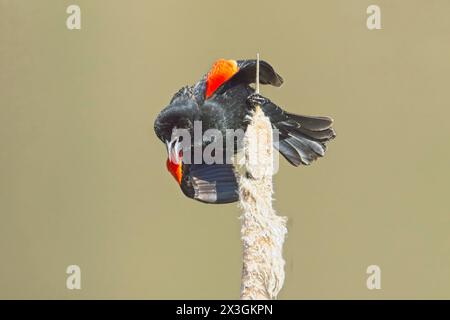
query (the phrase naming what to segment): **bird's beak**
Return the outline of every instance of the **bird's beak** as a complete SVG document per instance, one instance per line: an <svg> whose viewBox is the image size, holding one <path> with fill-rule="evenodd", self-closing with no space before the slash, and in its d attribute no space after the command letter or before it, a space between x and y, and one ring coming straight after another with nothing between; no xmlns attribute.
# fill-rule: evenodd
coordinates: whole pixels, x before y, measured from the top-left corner
<svg viewBox="0 0 450 320"><path fill-rule="evenodd" d="M179 164L181 159L180 153L181 151L181 144L179 141L179 137L174 137L170 142L166 141L167 150L168 154L169 161L175 164Z"/></svg>

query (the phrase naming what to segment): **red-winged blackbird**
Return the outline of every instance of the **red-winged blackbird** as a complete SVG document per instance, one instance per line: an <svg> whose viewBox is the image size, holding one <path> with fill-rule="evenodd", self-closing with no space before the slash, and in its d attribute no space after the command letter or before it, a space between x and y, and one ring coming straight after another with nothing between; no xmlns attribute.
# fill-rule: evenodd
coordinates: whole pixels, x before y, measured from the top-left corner
<svg viewBox="0 0 450 320"><path fill-rule="evenodd" d="M201 121L202 127L202 133L209 129L217 129L225 136L227 129L246 129L251 112L255 105L260 105L264 113L270 120L274 129L278 129L279 135L278 145L273 144L285 158L294 166L302 164L307 165L318 158L324 156L326 148L325 143L336 136L332 126L333 120L328 117L315 117L298 115L286 112L268 99L256 93L250 85L255 82L256 68L256 60L228 60L220 59L214 63L210 71L195 85L182 88L172 98L169 105L163 109L156 119L154 125L155 133L162 142L166 144L169 156L167 160L167 167L178 183L186 196L207 203L225 203L234 202L239 199L237 178L233 165L228 163L218 164L192 164L183 162L183 155L180 149L180 140L172 138L173 129L187 129L192 137L194 133L194 121ZM259 83L280 87L284 81L266 61L260 61Z"/></svg>

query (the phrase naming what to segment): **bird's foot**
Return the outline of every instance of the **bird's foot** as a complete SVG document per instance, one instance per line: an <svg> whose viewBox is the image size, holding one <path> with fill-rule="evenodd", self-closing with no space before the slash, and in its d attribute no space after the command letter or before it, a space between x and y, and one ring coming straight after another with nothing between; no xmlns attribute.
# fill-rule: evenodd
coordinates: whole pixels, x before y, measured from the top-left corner
<svg viewBox="0 0 450 320"><path fill-rule="evenodd" d="M253 110L257 105L262 106L270 102L270 100L257 93L253 93L247 97L247 103Z"/></svg>

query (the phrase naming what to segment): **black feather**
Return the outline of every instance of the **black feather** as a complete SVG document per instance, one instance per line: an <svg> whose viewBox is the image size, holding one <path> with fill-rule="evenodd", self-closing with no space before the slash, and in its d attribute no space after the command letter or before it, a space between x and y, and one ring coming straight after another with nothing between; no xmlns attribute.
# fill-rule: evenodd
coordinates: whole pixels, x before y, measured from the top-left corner
<svg viewBox="0 0 450 320"><path fill-rule="evenodd" d="M256 60L238 60L237 63L240 70L235 74L227 81L220 86L214 93L219 95L222 94L231 88L239 84L244 84L248 85L256 82ZM278 87L282 85L283 81L282 77L277 73L270 64L266 62L261 60L259 70L259 82L262 84L269 84Z"/></svg>
<svg viewBox="0 0 450 320"><path fill-rule="evenodd" d="M238 190L238 185L233 166L229 164L213 164L209 165L205 164L195 164L189 165L183 164L183 174L181 188L185 195L196 200L207 203L215 203L215 204L236 202L239 198Z"/></svg>
<svg viewBox="0 0 450 320"><path fill-rule="evenodd" d="M278 129L279 133L279 141L280 147L278 148L281 153L289 162L295 166L300 164L308 165L318 158L324 156L326 149L325 143L336 136L332 127L333 119L326 117L319 117L298 115L286 112L269 100L262 107L265 115L269 117L274 128Z"/></svg>

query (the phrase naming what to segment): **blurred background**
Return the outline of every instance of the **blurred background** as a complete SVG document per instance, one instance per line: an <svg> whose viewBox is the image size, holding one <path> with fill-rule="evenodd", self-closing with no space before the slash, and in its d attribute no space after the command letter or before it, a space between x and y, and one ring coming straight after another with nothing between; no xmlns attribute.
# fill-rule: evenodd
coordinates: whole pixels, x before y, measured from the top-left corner
<svg viewBox="0 0 450 320"><path fill-rule="evenodd" d="M165 168L166 149L153 133L153 120L180 87L197 81L217 58L239 59L255 57L256 51L282 75L286 83L280 88L261 87L262 93L291 112L310 115L327 115L334 118L338 137L330 143L326 157L308 167L294 168L281 158L281 168L275 179L276 210L289 218L289 234L285 245L286 281L279 299L336 299L450 298L450 220L448 198L450 173L449 124L450 25L448 1L397 0L297 1L136 1L96 0L50 1L0 0L0 298L77 299L235 299L239 297L241 254L239 210L235 205L206 205L186 198ZM82 290L66 289L67 265L80 265L82 274ZM381 290L366 289L366 268L373 264L381 266ZM372 4L380 5L382 30L368 31L366 8ZM67 7L73 3L81 7L81 30L66 29Z"/></svg>

